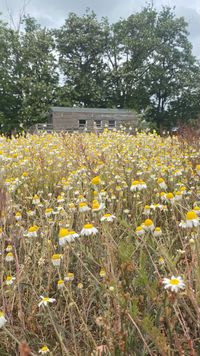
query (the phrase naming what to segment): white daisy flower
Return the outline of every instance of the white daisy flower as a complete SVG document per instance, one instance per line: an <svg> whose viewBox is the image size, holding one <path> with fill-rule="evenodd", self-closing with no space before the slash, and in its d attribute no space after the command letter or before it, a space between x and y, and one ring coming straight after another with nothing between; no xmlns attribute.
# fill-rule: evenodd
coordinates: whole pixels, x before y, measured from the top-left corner
<svg viewBox="0 0 200 356"><path fill-rule="evenodd" d="M0 328L4 327L4 325L5 325L7 321L3 312L0 311Z"/></svg>
<svg viewBox="0 0 200 356"><path fill-rule="evenodd" d="M150 219L146 219L142 227L147 231L153 231L155 227L153 221Z"/></svg>
<svg viewBox="0 0 200 356"><path fill-rule="evenodd" d="M58 280L57 284L57 288L60 289L62 289L64 286L64 281L60 279L61 280Z"/></svg>
<svg viewBox="0 0 200 356"><path fill-rule="evenodd" d="M74 241L75 239L79 237L79 234L72 230L68 231L68 232L65 238L65 241L69 243Z"/></svg>
<svg viewBox="0 0 200 356"><path fill-rule="evenodd" d="M92 224L85 224L82 230L81 231L80 235L85 236L95 235L99 232L98 231Z"/></svg>
<svg viewBox="0 0 200 356"><path fill-rule="evenodd" d="M49 349L46 345L42 347L39 351L40 354L41 352L42 356L44 354L46 354L51 351Z"/></svg>
<svg viewBox="0 0 200 356"><path fill-rule="evenodd" d="M5 257L5 261L8 262L12 262L14 260L14 256L12 252L8 252Z"/></svg>
<svg viewBox="0 0 200 356"><path fill-rule="evenodd" d="M66 276L65 278L64 276L64 280L67 281L73 281L74 279L74 273L68 272Z"/></svg>
<svg viewBox="0 0 200 356"><path fill-rule="evenodd" d="M103 222L103 221L108 222L113 222L116 218L116 216L109 214L104 214L101 218L100 220Z"/></svg>
<svg viewBox="0 0 200 356"><path fill-rule="evenodd" d="M145 233L145 231L142 226L138 226L135 231L136 235L139 236L143 236Z"/></svg>
<svg viewBox="0 0 200 356"><path fill-rule="evenodd" d="M184 221L180 221L182 222L178 225L184 228L191 228L196 227L200 225L200 220L198 216L195 211L188 211L186 215L186 220Z"/></svg>
<svg viewBox="0 0 200 356"><path fill-rule="evenodd" d="M16 278L12 276L7 276L5 281L6 285L12 285L14 281Z"/></svg>
<svg viewBox="0 0 200 356"><path fill-rule="evenodd" d="M79 212L86 212L91 210L91 208L87 205L88 204L84 202L80 202L79 205Z"/></svg>
<svg viewBox="0 0 200 356"><path fill-rule="evenodd" d="M162 235L162 231L160 227L156 227L153 233L154 236L157 237L158 237Z"/></svg>
<svg viewBox="0 0 200 356"><path fill-rule="evenodd" d="M167 188L167 186L163 178L159 178L157 181L158 185L159 183L160 188L166 190Z"/></svg>
<svg viewBox="0 0 200 356"><path fill-rule="evenodd" d="M178 276L179 277L172 276L171 279L167 278L164 278L162 282L164 286L164 288L176 293L181 289L184 289L185 287L185 283L183 281L182 277Z"/></svg>
<svg viewBox="0 0 200 356"><path fill-rule="evenodd" d="M59 267L61 262L61 257L63 257L59 254L54 254L51 258L51 259L53 266L58 267Z"/></svg>
<svg viewBox="0 0 200 356"><path fill-rule="evenodd" d="M56 302L56 299L42 296L39 297L42 299L38 304L39 308L41 306L46 306L49 304L47 303L52 303Z"/></svg>

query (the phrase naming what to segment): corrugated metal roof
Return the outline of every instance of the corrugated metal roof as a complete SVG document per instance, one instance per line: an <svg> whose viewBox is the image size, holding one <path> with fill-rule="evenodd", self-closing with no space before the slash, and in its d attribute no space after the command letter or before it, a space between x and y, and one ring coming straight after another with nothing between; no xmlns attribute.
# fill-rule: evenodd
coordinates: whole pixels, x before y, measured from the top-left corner
<svg viewBox="0 0 200 356"><path fill-rule="evenodd" d="M89 108L71 107L52 107L49 109L53 112L74 112L72 113L77 112L93 113L106 114L132 114L135 112L127 109L116 109L98 108Z"/></svg>

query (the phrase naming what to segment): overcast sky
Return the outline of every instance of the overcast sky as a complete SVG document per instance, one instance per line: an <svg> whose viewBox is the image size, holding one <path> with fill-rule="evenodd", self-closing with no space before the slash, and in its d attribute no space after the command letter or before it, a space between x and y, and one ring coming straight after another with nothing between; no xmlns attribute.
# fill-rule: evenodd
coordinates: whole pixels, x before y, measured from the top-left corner
<svg viewBox="0 0 200 356"><path fill-rule="evenodd" d="M26 3L26 13L28 13L32 16L37 18L42 25L53 27L59 26L64 23L64 19L68 16L69 12L74 12L80 15L84 13L87 7L94 11L99 17L105 16L109 18L110 22L113 22L119 19L120 17L125 18L131 14L142 9L148 1L142 0L0 0L0 11L3 15L3 18L8 21L8 13L11 12L16 19ZM153 2L156 8L159 8L163 5L175 6L177 15L185 17L189 25L190 39L193 45L193 53L200 58L200 0L154 0Z"/></svg>

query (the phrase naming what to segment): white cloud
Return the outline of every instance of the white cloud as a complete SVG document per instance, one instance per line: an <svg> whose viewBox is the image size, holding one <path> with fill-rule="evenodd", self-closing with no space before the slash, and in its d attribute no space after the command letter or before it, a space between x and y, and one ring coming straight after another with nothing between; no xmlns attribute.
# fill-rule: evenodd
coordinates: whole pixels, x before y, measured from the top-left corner
<svg viewBox="0 0 200 356"><path fill-rule="evenodd" d="M16 21L19 17L20 9L21 11L26 2L26 12L37 18L42 25L53 27L61 26L64 22L64 19L68 16L69 12L74 12L80 15L84 14L87 7L94 11L99 17L106 16L113 22L119 19L120 17L125 18L135 11L139 11L142 7L146 5L148 1L144 0L65 0L0 0L0 10L3 14L4 20L9 18L7 9L11 10L12 14ZM200 23L200 1L198 0L173 0L154 0L154 5L159 9L164 5L175 6L177 15L180 16L184 16L189 25L190 39L193 45L193 51L200 59L200 33L199 29Z"/></svg>

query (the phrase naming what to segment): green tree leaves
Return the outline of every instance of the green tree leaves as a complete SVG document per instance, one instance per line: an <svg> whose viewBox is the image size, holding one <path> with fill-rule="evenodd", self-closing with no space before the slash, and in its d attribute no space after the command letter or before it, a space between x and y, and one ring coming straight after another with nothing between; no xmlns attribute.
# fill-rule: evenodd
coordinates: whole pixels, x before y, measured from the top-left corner
<svg viewBox="0 0 200 356"><path fill-rule="evenodd" d="M134 109L144 116L147 121L151 121L154 126L170 128L177 123L188 122L198 117L200 110L200 67L198 62L192 54L192 46L188 39L187 24L183 18L177 18L173 10L165 6L159 13L151 6L147 6L140 12L133 14L126 19L122 19L111 25L105 17L100 21L94 13L89 11L81 17L71 12L62 27L55 30L48 30L40 26L33 17L25 17L22 22L21 28L17 31L10 28L4 23L0 21L0 118L1 132L8 132L26 129L36 123L47 120L49 106L53 105L62 106L72 106L122 108Z"/></svg>
<svg viewBox="0 0 200 356"><path fill-rule="evenodd" d="M27 17L23 19L24 31L16 31L7 27L5 24L1 24L0 31L2 38L0 53L3 59L0 63L0 90L2 94L0 98L0 110L1 132L10 132L26 129L35 123L44 121L47 117L48 107L53 101L54 93L58 83L58 74L56 71L56 61L54 52L54 41L50 31L40 27L33 18Z"/></svg>

